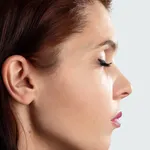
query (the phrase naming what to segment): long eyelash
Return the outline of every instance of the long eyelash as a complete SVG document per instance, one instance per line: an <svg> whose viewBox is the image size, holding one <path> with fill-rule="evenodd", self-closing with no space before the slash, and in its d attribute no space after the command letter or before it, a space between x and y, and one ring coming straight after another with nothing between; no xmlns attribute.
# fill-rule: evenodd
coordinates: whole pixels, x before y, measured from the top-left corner
<svg viewBox="0 0 150 150"><path fill-rule="evenodd" d="M112 63L107 63L103 60L102 59L98 59L99 62L101 66L108 67L110 67Z"/></svg>

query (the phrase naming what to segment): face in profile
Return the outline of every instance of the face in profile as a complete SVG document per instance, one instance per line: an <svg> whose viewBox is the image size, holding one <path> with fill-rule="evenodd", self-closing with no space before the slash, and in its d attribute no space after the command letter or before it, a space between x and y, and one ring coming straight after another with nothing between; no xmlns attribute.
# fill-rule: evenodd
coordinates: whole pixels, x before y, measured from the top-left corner
<svg viewBox="0 0 150 150"><path fill-rule="evenodd" d="M114 57L116 52L117 46L114 40L114 30L108 12L101 3L95 3L95 4L87 7L86 10L88 22L83 32L72 36L66 42L62 44L62 50L59 56L60 65L52 76L48 75L43 78L40 87L40 97L34 102L33 111L36 124L39 124L38 131L41 131L47 137L54 135L59 139L63 140L87 150L95 149L96 150L104 150L108 149L110 142L110 137L114 129L120 125L111 120L118 114L120 101L131 93L131 86L129 82L121 73L114 62Z"/></svg>
<svg viewBox="0 0 150 150"><path fill-rule="evenodd" d="M52 75L48 73L41 76L40 72L36 72L36 77L38 84L35 98L28 108L29 117L27 117L32 126L29 125L33 133L32 138L37 140L41 139L41 141L52 141L53 145L58 146L60 144L65 149L66 144L71 145L76 149L89 150L108 150L112 131L120 126L117 120L117 115L120 111L119 107L120 101L131 93L131 86L129 82L121 73L114 62L114 57L116 53L117 47L115 39L114 31L109 14L105 7L100 2L95 2L94 4L90 5L85 8L86 18L87 22L83 32L75 34L68 38L65 42L61 44L61 52L59 53L58 60L59 64L56 70ZM36 138L38 134L41 138Z"/></svg>

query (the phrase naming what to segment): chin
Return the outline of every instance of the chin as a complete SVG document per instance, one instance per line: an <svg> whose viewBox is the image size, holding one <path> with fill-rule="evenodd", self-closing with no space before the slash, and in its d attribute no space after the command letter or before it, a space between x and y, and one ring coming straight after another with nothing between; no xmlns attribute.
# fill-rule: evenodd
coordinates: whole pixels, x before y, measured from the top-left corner
<svg viewBox="0 0 150 150"><path fill-rule="evenodd" d="M105 136L101 138L101 140L96 141L88 140L88 142L84 143L80 143L80 147L79 145L80 148L77 149L84 150L109 150L111 141L110 138L111 140L110 136Z"/></svg>

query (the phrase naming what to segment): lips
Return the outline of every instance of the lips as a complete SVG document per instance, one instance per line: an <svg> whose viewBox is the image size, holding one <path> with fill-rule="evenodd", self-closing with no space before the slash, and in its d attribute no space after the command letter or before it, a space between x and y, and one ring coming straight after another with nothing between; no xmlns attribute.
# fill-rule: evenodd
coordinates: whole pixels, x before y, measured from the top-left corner
<svg viewBox="0 0 150 150"><path fill-rule="evenodd" d="M116 128L119 128L121 125L119 121L119 120L122 116L122 112L120 112L111 120L113 124Z"/></svg>

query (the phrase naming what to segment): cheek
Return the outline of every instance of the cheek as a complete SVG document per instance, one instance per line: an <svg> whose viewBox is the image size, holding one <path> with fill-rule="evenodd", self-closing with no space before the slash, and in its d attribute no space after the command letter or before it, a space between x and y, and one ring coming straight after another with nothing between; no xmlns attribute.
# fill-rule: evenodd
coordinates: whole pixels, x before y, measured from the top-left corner
<svg viewBox="0 0 150 150"><path fill-rule="evenodd" d="M97 71L90 73L86 73L86 75L80 71L77 73L71 73L67 75L63 76L62 74L53 81L52 81L47 84L51 85L51 88L47 88L46 92L42 93L42 97L40 99L38 103L35 107L37 108L35 110L38 117L34 117L39 119L37 124L41 124L40 125L43 131L41 131L46 133L53 132L59 136L65 137L67 140L72 139L84 141L85 139L100 142L98 141L104 137L109 137L111 133L112 129L110 125L111 113L112 107L111 103L112 99L111 98L112 96L110 91L111 83L104 72ZM88 143L88 141L85 142Z"/></svg>
<svg viewBox="0 0 150 150"><path fill-rule="evenodd" d="M87 73L86 75L81 73L79 74L70 74L69 77L68 77L63 80L64 82L62 88L61 92L65 95L65 99L62 100L65 108L66 106L67 108L67 112L66 113L72 114L73 117L77 119L83 122L83 120L89 125L94 122L97 122L98 128L102 127L103 128L107 127L108 122L110 122L111 113L112 109L112 83L109 77L102 71L97 70L91 73Z"/></svg>

